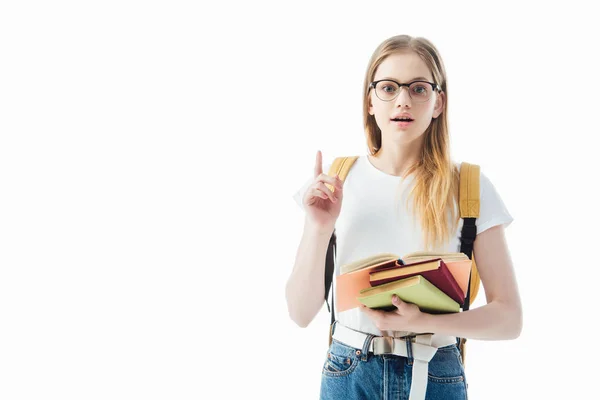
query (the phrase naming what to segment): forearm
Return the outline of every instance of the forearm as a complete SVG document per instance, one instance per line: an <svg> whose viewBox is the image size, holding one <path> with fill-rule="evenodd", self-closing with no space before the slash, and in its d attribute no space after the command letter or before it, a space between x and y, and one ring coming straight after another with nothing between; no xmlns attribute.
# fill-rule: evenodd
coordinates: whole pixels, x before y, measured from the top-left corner
<svg viewBox="0 0 600 400"><path fill-rule="evenodd" d="M512 304L504 303L497 301L493 301L483 306L463 312L447 314L433 314L423 313L418 323L418 332L431 332L444 335L481 340L510 340L515 339L520 335L522 326L522 311L519 303Z"/></svg>
<svg viewBox="0 0 600 400"><path fill-rule="evenodd" d="M306 327L312 320L321 308L325 300L324 278L326 254L330 239L334 228L321 230L317 229L306 220L303 235L297 251L294 267L286 286L286 297L289 315L295 323L302 327Z"/></svg>

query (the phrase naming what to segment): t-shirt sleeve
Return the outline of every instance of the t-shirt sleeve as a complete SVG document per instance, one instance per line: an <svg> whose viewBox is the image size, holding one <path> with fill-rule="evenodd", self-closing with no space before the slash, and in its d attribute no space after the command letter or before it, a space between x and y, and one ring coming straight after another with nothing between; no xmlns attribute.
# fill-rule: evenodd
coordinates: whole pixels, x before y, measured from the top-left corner
<svg viewBox="0 0 600 400"><path fill-rule="evenodd" d="M293 195L293 198L297 205L303 210L304 210L303 202L302 201L306 192L311 185L315 178L311 175L311 176L307 178L305 182L301 185ZM329 173L329 170L334 160L323 160L323 172L327 174Z"/></svg>
<svg viewBox="0 0 600 400"><path fill-rule="evenodd" d="M512 223L513 219L500 195L488 177L480 171L480 213L479 218L476 219L477 234L479 234L494 226L502 224L506 228Z"/></svg>

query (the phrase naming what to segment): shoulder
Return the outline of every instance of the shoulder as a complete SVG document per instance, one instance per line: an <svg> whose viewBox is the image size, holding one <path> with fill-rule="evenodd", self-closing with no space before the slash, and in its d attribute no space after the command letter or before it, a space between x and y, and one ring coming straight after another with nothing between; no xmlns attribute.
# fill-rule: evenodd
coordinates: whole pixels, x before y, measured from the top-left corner
<svg viewBox="0 0 600 400"><path fill-rule="evenodd" d="M479 164L471 162L459 160L460 161L453 161L453 164L456 169L458 173L460 173L463 162L465 162L468 164L475 165L479 167L479 176L480 192L483 192L483 189L488 187L492 184L490 180L482 168Z"/></svg>
<svg viewBox="0 0 600 400"><path fill-rule="evenodd" d="M329 158L326 163L324 159L323 168L323 173L335 175L336 171L342 169L344 166L349 167L349 171L356 169L355 167L362 163L366 156L360 155L340 155Z"/></svg>
<svg viewBox="0 0 600 400"><path fill-rule="evenodd" d="M489 173L480 166L479 171L479 216L476 221L478 235L492 227L498 225L503 225L506 229L514 219L508 209L503 199L503 197L497 189L493 182L493 177L490 179Z"/></svg>

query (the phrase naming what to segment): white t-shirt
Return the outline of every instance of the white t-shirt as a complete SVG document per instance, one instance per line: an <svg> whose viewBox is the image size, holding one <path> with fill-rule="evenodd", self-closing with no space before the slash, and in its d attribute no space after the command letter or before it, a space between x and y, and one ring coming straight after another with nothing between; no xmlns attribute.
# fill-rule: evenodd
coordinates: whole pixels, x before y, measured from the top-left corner
<svg viewBox="0 0 600 400"><path fill-rule="evenodd" d="M341 266L378 253L394 253L400 256L410 252L423 251L422 233L419 220L412 212L412 200L405 206L413 180L413 175L406 178L390 175L376 168L365 155L361 155L353 164L344 182L344 194L341 210L335 226L337 240L335 276L339 275ZM477 235L496 225L503 224L505 228L509 226L513 219L495 188L480 169L480 216L476 219ZM401 332L378 330L370 318L356 307L338 314L337 305L334 300L336 319L342 324L352 329L380 336L401 336ZM460 218L457 231L445 248L436 250L447 252L460 252L460 236L464 221ZM303 210L302 200L304 195L314 178L310 177L292 197ZM334 159L323 163L323 172L327 174ZM443 337L433 334L433 344ZM337 292L334 278L333 283L333 296ZM454 163L460 170L460 162ZM455 205L458 214L458 205Z"/></svg>

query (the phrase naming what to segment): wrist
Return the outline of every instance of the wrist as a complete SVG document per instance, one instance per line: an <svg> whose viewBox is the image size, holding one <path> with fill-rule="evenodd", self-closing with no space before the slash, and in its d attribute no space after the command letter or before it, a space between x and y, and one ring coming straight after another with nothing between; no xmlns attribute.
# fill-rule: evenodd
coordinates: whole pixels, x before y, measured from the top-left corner
<svg viewBox="0 0 600 400"><path fill-rule="evenodd" d="M435 317L435 315L424 312L420 312L415 323L415 327L414 331L423 333L427 332L434 333L434 325L433 320Z"/></svg>
<svg viewBox="0 0 600 400"><path fill-rule="evenodd" d="M305 221L305 231L312 235L323 236L331 237L332 234L334 230L334 226L320 226L315 224L307 218Z"/></svg>

